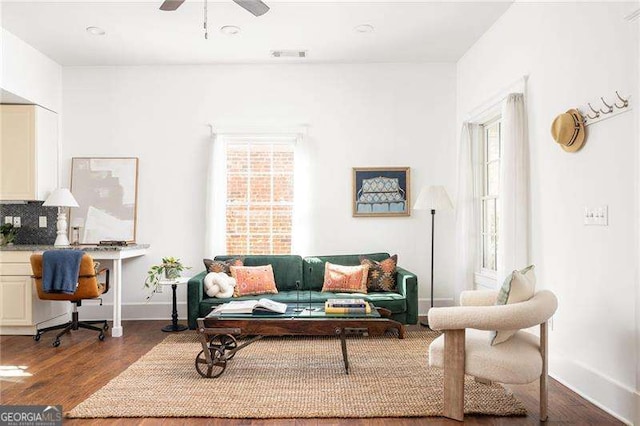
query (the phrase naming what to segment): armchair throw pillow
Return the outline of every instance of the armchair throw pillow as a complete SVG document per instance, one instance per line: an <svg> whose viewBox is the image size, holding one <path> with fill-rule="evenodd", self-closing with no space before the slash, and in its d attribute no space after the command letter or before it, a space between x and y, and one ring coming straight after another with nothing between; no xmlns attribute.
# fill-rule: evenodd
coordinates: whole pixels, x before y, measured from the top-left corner
<svg viewBox="0 0 640 426"><path fill-rule="evenodd" d="M507 276L497 296L496 305L514 304L526 301L532 298L535 292L536 277L534 271L534 265L531 265L519 271L517 269ZM500 330L491 332L491 345L496 345L505 342L515 334L518 330Z"/></svg>
<svg viewBox="0 0 640 426"><path fill-rule="evenodd" d="M367 293L367 281L369 265L351 266L336 265L326 261L325 268L324 280L322 292L344 292Z"/></svg>
<svg viewBox="0 0 640 426"><path fill-rule="evenodd" d="M249 266L231 266L231 276L236 279L236 285L234 291L234 297L251 295L272 294L278 293L274 277L272 265L270 265L247 267Z"/></svg>

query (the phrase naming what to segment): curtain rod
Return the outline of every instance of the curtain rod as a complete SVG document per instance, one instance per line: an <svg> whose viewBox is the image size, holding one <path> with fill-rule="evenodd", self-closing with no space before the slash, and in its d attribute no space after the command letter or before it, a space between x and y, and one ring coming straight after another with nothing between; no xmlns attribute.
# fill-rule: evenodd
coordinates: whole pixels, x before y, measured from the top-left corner
<svg viewBox="0 0 640 426"><path fill-rule="evenodd" d="M525 74L512 82L495 93L485 101L467 113L465 121L470 122L476 122L486 113L490 110L496 107L511 93L519 91L523 93L526 98L526 90L528 78L528 74Z"/></svg>

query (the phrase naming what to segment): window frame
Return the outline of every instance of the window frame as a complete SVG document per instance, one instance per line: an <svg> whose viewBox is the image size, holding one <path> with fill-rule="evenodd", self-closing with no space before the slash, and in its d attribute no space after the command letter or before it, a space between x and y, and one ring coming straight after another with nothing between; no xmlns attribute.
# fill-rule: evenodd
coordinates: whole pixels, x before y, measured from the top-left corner
<svg viewBox="0 0 640 426"><path fill-rule="evenodd" d="M474 281L477 287L492 289L496 289L497 283L498 245L499 237L498 218L500 193L491 194L488 191L488 168L491 163L498 162L498 175L500 168L500 162L502 158L503 149L502 140L502 118L500 113L496 113L489 118L485 120L480 124L481 132L481 140L479 141L477 169L476 172L478 185L477 190L477 206L479 214L479 224L478 255L476 271L474 275ZM498 158L491 160L488 159L488 143L487 132L489 128L498 124L499 144ZM484 241L486 235L495 235L495 242L494 253L496 265L496 269L489 269L484 267L485 249ZM495 232L490 232L486 229L485 212L485 203L490 200L495 200L495 209L494 213L495 227Z"/></svg>
<svg viewBox="0 0 640 426"><path fill-rule="evenodd" d="M290 240L289 255L293 249L293 232L295 201L296 160L295 149L297 138L283 135L244 135L225 138L225 181L224 212L225 224L224 228L225 236L225 252L230 255L239 253L228 253L228 237L234 235L246 235L246 241L246 254L251 254L250 238L254 235L265 236L269 237L269 255L274 254L274 239L280 236L287 236ZM271 154L273 154L275 145L289 145L293 158L293 166L291 172L279 172L278 174L291 176L293 182L292 189L293 201L274 201L274 178L277 173L273 173L273 155L271 155L271 171L261 175L268 175L270 179L271 197L270 201L251 201L251 162L249 158L251 151L251 147L257 145L269 145ZM252 206L258 206L271 207L269 217L269 233L254 233L250 231L250 216L247 214L246 225L247 233L229 233L226 221L227 211L230 206L245 206L248 214ZM229 172L227 161L229 148L235 145L244 145L248 145L247 156L247 172ZM228 196L228 182L229 176L247 176L247 200L240 202L230 202ZM273 232L273 206L291 206L291 221L289 234Z"/></svg>

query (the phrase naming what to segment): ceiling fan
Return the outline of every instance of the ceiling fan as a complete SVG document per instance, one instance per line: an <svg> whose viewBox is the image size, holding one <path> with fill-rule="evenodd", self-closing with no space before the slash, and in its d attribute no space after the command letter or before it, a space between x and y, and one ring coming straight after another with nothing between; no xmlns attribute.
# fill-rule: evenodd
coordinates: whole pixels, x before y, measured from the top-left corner
<svg viewBox="0 0 640 426"><path fill-rule="evenodd" d="M257 17L262 15L269 11L270 8L263 1L259 0L232 0L237 4ZM185 0L165 0L160 7L160 10L167 11L173 11L179 8L183 4Z"/></svg>

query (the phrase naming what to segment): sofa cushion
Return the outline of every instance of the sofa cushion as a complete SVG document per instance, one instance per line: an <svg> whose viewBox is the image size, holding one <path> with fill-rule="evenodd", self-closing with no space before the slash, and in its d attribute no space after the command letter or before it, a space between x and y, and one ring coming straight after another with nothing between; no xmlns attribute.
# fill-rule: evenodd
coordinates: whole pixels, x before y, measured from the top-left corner
<svg viewBox="0 0 640 426"><path fill-rule="evenodd" d="M352 266L360 265L360 255L356 254L353 255L318 256L311 256L303 258L303 271L304 279L302 288L306 290L321 290L324 282L325 262L341 265ZM380 261L389 258L389 253L372 253L361 255L369 259Z"/></svg>
<svg viewBox="0 0 640 426"><path fill-rule="evenodd" d="M302 258L297 255L250 255L248 256L242 256L244 259L244 266L258 266L271 265L273 269L273 273L278 291L296 290L296 280L302 284L303 277L302 270ZM216 256L214 260L226 260L240 256L224 256Z"/></svg>
<svg viewBox="0 0 640 426"><path fill-rule="evenodd" d="M324 282L322 292L336 292L367 293L367 284L369 265L352 266L336 265L326 261L325 266Z"/></svg>
<svg viewBox="0 0 640 426"><path fill-rule="evenodd" d="M300 306L305 306L311 303L323 303L332 298L353 298L355 293L338 293L315 291L301 291L299 292L295 291L282 291L275 294L271 294L264 296L268 299L284 303L290 303L294 304L299 301ZM382 307L388 309L394 314L406 312L407 307L406 300L401 294L394 292L376 292L365 294L357 294L357 297L371 302L377 307ZM207 314L211 308L222 303L238 300L256 300L262 296L247 296L235 297L226 299L222 298L205 298L200 304L200 311L203 316Z"/></svg>
<svg viewBox="0 0 640 426"><path fill-rule="evenodd" d="M230 266L243 266L243 260L240 256L235 258L224 260L213 260L205 258L203 261L205 268L207 272L219 273L222 272L230 276L231 275Z"/></svg>
<svg viewBox="0 0 640 426"><path fill-rule="evenodd" d="M396 287L396 282L395 278L396 274L396 269L398 256L397 254L379 262L374 260L369 259L365 256L360 256L360 260L363 265L368 265L369 269L367 283L367 289L369 292L376 291L394 291Z"/></svg>
<svg viewBox="0 0 640 426"><path fill-rule="evenodd" d="M236 297L246 295L253 295L274 294L278 292L273 275L273 270L271 265L264 265L262 266L231 266L231 272L232 276L236 281L236 283L233 294Z"/></svg>

